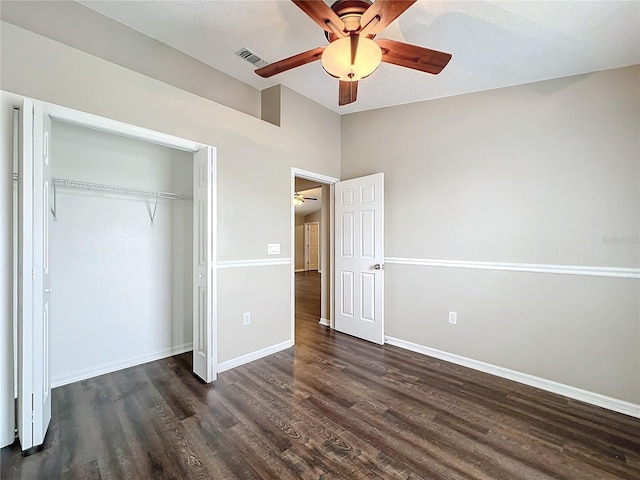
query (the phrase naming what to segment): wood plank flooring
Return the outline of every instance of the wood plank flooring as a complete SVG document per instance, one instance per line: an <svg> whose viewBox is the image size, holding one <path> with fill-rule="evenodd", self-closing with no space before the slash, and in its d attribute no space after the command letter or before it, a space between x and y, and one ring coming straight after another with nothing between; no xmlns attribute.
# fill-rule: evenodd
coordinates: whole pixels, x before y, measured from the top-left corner
<svg viewBox="0 0 640 480"><path fill-rule="evenodd" d="M372 345L318 325L319 274L300 273L296 275L296 347L219 375L215 385L203 385L191 373L190 354L180 355L54 389L52 423L42 452L23 458L17 445L2 449L1 479L14 479L472 479L640 479L640 420L393 347Z"/></svg>

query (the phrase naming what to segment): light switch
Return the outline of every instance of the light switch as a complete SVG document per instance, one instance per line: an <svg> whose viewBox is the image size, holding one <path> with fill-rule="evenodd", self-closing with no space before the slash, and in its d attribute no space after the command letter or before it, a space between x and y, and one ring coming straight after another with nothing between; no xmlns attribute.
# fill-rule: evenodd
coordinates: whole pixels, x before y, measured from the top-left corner
<svg viewBox="0 0 640 480"><path fill-rule="evenodd" d="M270 255L279 255L280 253L280 244L268 244L267 254Z"/></svg>

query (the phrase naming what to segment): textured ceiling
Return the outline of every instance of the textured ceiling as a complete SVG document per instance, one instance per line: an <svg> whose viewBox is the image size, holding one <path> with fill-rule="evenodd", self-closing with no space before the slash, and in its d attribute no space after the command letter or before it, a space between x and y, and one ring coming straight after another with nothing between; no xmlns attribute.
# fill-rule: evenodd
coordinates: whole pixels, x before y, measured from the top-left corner
<svg viewBox="0 0 640 480"><path fill-rule="evenodd" d="M82 0L82 4L187 54L259 89L280 83L341 114L520 84L636 64L640 64L640 1L436 1L420 0L377 36L406 42L453 54L452 60L440 75L435 76L384 63L369 77L360 82L357 103L338 108L338 82L325 73L318 61L266 79L255 75L252 65L234 55L241 47L247 47L270 62L278 60L327 43L322 30L294 4L288 0L180 1L116 1Z"/></svg>

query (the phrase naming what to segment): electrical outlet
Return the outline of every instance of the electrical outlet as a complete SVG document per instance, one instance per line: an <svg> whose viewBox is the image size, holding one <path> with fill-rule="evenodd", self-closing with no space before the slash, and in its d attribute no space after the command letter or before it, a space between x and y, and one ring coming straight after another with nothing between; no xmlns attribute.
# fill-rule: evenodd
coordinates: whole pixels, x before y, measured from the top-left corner
<svg viewBox="0 0 640 480"><path fill-rule="evenodd" d="M457 324L457 312L449 311L448 316L448 320L449 324Z"/></svg>
<svg viewBox="0 0 640 480"><path fill-rule="evenodd" d="M243 315L243 325L249 325L251 322L251 316L250 312L245 312Z"/></svg>

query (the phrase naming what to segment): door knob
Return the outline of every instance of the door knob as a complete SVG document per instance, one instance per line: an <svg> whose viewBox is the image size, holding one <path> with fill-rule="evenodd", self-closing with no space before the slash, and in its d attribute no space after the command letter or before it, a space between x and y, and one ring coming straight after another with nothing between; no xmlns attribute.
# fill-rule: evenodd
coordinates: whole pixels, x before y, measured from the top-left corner
<svg viewBox="0 0 640 480"><path fill-rule="evenodd" d="M44 293L50 293L52 292L52 288L45 288L44 291Z"/></svg>
<svg viewBox="0 0 640 480"><path fill-rule="evenodd" d="M376 264L373 266L374 270L380 270L382 269L382 265L380 264Z"/></svg>
<svg viewBox="0 0 640 480"><path fill-rule="evenodd" d="M202 279L203 277L202 273L201 275L200 273L198 276L199 279Z"/></svg>

